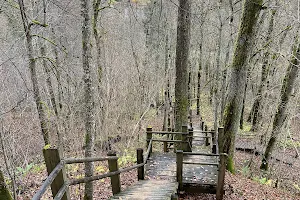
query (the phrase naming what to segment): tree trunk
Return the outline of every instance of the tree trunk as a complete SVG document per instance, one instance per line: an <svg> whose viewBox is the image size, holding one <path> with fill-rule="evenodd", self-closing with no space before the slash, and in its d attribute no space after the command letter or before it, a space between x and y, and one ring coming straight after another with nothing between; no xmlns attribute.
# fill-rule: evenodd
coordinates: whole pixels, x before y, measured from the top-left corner
<svg viewBox="0 0 300 200"><path fill-rule="evenodd" d="M39 117L40 125L45 145L50 144L49 133L47 126L46 116L42 106L43 103L41 98L37 76L36 69L36 60L34 57L34 51L32 41L31 29L32 25L28 20L26 14L24 5L23 0L18 0L18 2L20 9L22 20L23 25L26 37L26 44L29 61L29 66L31 79L33 90L34 98L38 113Z"/></svg>
<svg viewBox="0 0 300 200"><path fill-rule="evenodd" d="M213 94L214 100L214 130L217 131L218 129L218 123L219 97L219 86L220 68L221 49L222 39L222 34L223 26L221 12L221 6L220 8L221 2L219 2L218 16L220 25L220 27L218 27L218 37L217 46L216 65L215 75L214 84L214 96Z"/></svg>
<svg viewBox="0 0 300 200"><path fill-rule="evenodd" d="M199 61L198 65L197 80L197 88L196 105L197 103L196 108L196 114L200 116L201 116L200 113L200 101L201 85L201 78L202 62L202 39L203 35L201 30L201 43L199 47Z"/></svg>
<svg viewBox="0 0 300 200"><path fill-rule="evenodd" d="M261 9L262 5L262 0L245 0L243 7L243 13L241 21L238 35L236 45L234 52L233 62L231 68L231 74L229 90L228 96L228 100L225 107L224 118L224 150L228 155L228 163L227 167L230 172L234 173L234 159L235 136L238 132L242 107L242 103L244 92L246 80L247 72L247 65L246 61L248 56L252 41L253 35L254 35L253 31L257 20L257 17Z"/></svg>
<svg viewBox="0 0 300 200"><path fill-rule="evenodd" d="M13 200L13 199L7 187L4 177L2 170L0 168L0 199L3 200Z"/></svg>
<svg viewBox="0 0 300 200"><path fill-rule="evenodd" d="M85 157L92 157L94 148L94 133L95 129L94 114L94 104L93 93L94 93L92 84L91 63L90 65L91 59L91 48L90 44L91 36L91 30L90 25L91 27L90 12L91 4L90 0L82 0L82 14L83 18L82 31L82 58L84 74L84 97L85 107L84 105L85 111L85 143L86 146L85 151ZM84 197L85 200L93 200L93 184L94 183L90 182L85 184L85 188ZM89 177L93 175L93 162L89 162L85 164L85 177Z"/></svg>
<svg viewBox="0 0 300 200"><path fill-rule="evenodd" d="M179 0L178 16L177 33L176 59L176 70L175 93L175 131L180 131L182 126L183 125L187 125L188 115L188 104L189 106L188 99L188 62L189 53L190 37L190 26L191 20L190 16L191 6L191 0Z"/></svg>
<svg viewBox="0 0 300 200"><path fill-rule="evenodd" d="M41 46L41 53L43 60L43 66L46 76L46 83L49 91L50 99L51 104L55 114L55 120L54 124L56 131L56 132L58 139L58 146L59 148L63 148L63 144L62 137L59 131L58 122L58 110L57 106L54 92L53 87L53 85L51 79L51 72L48 66L47 67L46 55L46 51L44 46ZM42 45L41 43L40 45Z"/></svg>
<svg viewBox="0 0 300 200"><path fill-rule="evenodd" d="M263 57L262 71L261 76L261 82L257 93L256 98L253 105L253 115L252 126L251 131L256 131L258 130L258 126L261 120L262 116L261 109L262 97L262 93L266 84L268 76L269 70L269 54L270 56L269 49L269 45L271 37L271 35L273 31L275 14L276 14L276 10L272 10L271 17L269 24L268 30L265 43L267 44L266 50Z"/></svg>
<svg viewBox="0 0 300 200"><path fill-rule="evenodd" d="M169 127L169 99L168 94L169 74L168 76L169 72L170 55L169 50L170 52L169 45L169 37L170 36L166 35L165 54L165 79L166 79L164 95L164 114L163 127L163 131L167 131Z"/></svg>
<svg viewBox="0 0 300 200"><path fill-rule="evenodd" d="M298 35L296 35L296 36L291 59L290 64L287 69L286 73L281 90L281 97L273 123L273 126L271 136L264 154L260 168L264 170L268 170L268 165L269 159L273 151L277 138L280 133L285 121L286 117L287 108L290 98L292 94L293 90L299 70L300 51L300 44L298 40Z"/></svg>

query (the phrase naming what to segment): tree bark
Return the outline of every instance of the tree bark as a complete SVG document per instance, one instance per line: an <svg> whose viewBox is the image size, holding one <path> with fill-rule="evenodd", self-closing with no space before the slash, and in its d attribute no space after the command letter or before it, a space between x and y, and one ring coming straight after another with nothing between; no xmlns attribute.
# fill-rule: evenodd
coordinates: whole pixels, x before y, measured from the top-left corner
<svg viewBox="0 0 300 200"><path fill-rule="evenodd" d="M34 57L34 51L32 41L31 28L33 24L29 23L26 14L23 0L18 0L18 2L20 9L21 16L25 34L26 36L26 45L29 61L29 66L31 79L33 90L34 98L37 109L38 112L40 125L45 145L50 144L49 133L47 126L46 116L42 106L43 104L39 89L39 85L36 70L36 60Z"/></svg>
<svg viewBox="0 0 300 200"><path fill-rule="evenodd" d="M220 26L219 28L218 26L218 37L217 46L216 65L215 75L214 84L214 96L213 94L214 100L214 130L218 131L218 117L219 103L220 105L219 98L219 86L220 68L221 49L222 41L222 37L223 25L221 13L221 3L223 2L219 2L218 15Z"/></svg>
<svg viewBox="0 0 300 200"><path fill-rule="evenodd" d="M179 0L178 15L177 34L176 57L176 70L175 93L175 131L180 131L183 125L187 125L188 115L188 104L189 106L188 99L188 62L189 53L190 37L190 26L191 20L190 16L191 6L191 0Z"/></svg>
<svg viewBox="0 0 300 200"><path fill-rule="evenodd" d="M241 21L238 35L236 45L234 52L233 62L231 68L231 74L229 90L228 96L228 100L225 107L224 118L224 150L228 155L228 163L227 167L230 172L234 173L234 156L235 136L238 132L242 107L242 103L244 92L245 85L246 81L247 67L247 62L246 64L247 57L251 48L252 39L254 34L254 29L257 19L257 17L261 9L262 5L262 0L245 0L243 7L243 13Z"/></svg>
<svg viewBox="0 0 300 200"><path fill-rule="evenodd" d="M84 91L85 113L85 144L86 148L85 149L85 157L92 157L94 148L94 134L95 130L94 109L94 101L93 94L94 92L92 84L91 63L91 48L90 44L91 36L91 27L90 12L91 4L90 0L82 0L82 14L83 18L82 31L82 58L84 74ZM85 184L85 188L84 197L85 200L93 200L93 184L94 183L90 182ZM93 162L89 162L85 164L85 177L89 177L93 175Z"/></svg>
<svg viewBox="0 0 300 200"><path fill-rule="evenodd" d="M163 127L163 131L167 131L170 125L169 122L169 109L170 111L169 104L169 93L168 95L169 89L169 74L170 56L169 37L170 36L166 35L165 48L165 79L166 79L164 95L164 114Z"/></svg>
<svg viewBox="0 0 300 200"><path fill-rule="evenodd" d="M262 94L266 84L268 76L269 70L269 58L270 52L269 47L270 43L271 35L273 31L275 14L276 14L276 10L275 9L271 11L271 16L265 42L267 45L266 50L263 57L262 71L261 76L261 82L257 93L256 98L253 105L253 118L251 131L256 131L258 130L258 126L260 122L262 117L261 108L262 98Z"/></svg>
<svg viewBox="0 0 300 200"><path fill-rule="evenodd" d="M277 138L280 133L286 119L287 112L287 108L290 98L292 94L296 79L298 75L300 62L299 63L300 57L300 44L298 40L298 35L296 35L295 40L294 46L292 52L292 56L290 61L290 65L288 66L281 90L281 97L273 123L272 134L271 132L271 137L268 142L260 168L267 171L268 167L269 159L273 151Z"/></svg>

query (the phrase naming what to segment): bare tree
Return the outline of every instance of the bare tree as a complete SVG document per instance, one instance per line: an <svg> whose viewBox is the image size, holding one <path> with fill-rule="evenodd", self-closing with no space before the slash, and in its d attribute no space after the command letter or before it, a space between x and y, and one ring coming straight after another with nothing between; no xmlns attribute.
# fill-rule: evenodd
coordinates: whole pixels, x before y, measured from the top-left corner
<svg viewBox="0 0 300 200"><path fill-rule="evenodd" d="M268 169L268 165L270 157L273 151L277 138L279 135L281 131L285 121L287 117L287 110L288 104L292 95L294 86L296 82L296 79L298 75L300 62L300 44L298 38L298 32L296 33L294 45L292 49L292 56L290 62L290 64L287 69L283 82L281 89L280 100L275 117L273 122L273 126L271 136L268 142L260 168L266 170Z"/></svg>
<svg viewBox="0 0 300 200"><path fill-rule="evenodd" d="M85 156L90 158L93 154L94 148L95 123L94 114L94 100L93 95L94 91L92 83L91 62L91 48L90 44L91 38L91 23L90 14L91 4L90 0L82 0L82 14L83 18L82 31L82 64L84 72L84 92L85 112L84 110L85 116ZM90 182L85 184L85 188L84 197L85 200L93 200L93 184L94 183ZM85 165L85 177L89 177L93 175L93 163L88 161Z"/></svg>
<svg viewBox="0 0 300 200"><path fill-rule="evenodd" d="M190 23L191 23L190 19L191 1L189 0L179 0L178 15L177 35L176 58L176 71L175 94L175 130L177 131L181 130L182 125L187 124L188 116L188 104L189 106L188 97L188 59L189 55L190 33Z"/></svg>
<svg viewBox="0 0 300 200"><path fill-rule="evenodd" d="M231 71L230 84L228 92L228 100L225 107L224 118L224 147L223 151L228 153L228 163L227 167L229 171L234 172L234 156L235 140L235 136L239 128L240 119L242 107L242 103L246 79L247 65L246 60L248 56L254 33L253 32L257 19L258 14L262 8L262 0L245 0L243 7L243 13L241 21L235 49L234 52L233 62L231 66Z"/></svg>
<svg viewBox="0 0 300 200"><path fill-rule="evenodd" d="M38 113L39 117L40 125L42 132L45 145L50 144L49 131L47 127L46 115L43 109L43 104L39 89L39 85L37 77L36 66L36 59L34 56L33 42L32 41L31 27L35 25L34 23L30 22L27 18L23 0L18 0L19 7L22 19L23 26L26 37L26 43L27 51L29 62L29 66L33 90L34 98ZM43 24L39 24L37 25L46 26Z"/></svg>

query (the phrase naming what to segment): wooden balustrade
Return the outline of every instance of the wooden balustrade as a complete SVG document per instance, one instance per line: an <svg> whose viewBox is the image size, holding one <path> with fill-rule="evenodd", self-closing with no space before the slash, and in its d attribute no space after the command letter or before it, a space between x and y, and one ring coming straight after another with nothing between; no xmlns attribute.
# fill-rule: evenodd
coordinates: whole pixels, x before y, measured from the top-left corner
<svg viewBox="0 0 300 200"><path fill-rule="evenodd" d="M105 178L110 177L113 195L121 192L120 173L126 172L135 169L138 171L138 180L144 180L145 176L144 167L152 152L152 146L153 142L163 142L164 146L164 152L168 152L168 143L180 143L179 148L176 152L176 175L179 186L179 190L183 190L183 179L182 174L183 168L183 164L204 165L213 165L218 166L218 169L217 198L219 200L223 198L224 190L223 191L227 154L223 153L223 144L224 128L218 128L218 144L216 141L217 136L214 130L208 131L204 122L201 122L201 126L205 135L205 143L208 147L209 143L212 145L212 154L191 152L192 150L192 142L194 138L193 133L194 133L193 128L187 129L187 125L182 127L182 132L158 131L153 131L152 128L147 128L147 151L144 155L142 148L137 149L137 164L126 168L118 169L118 158L115 152L109 152L106 157L73 158L61 159L58 149L44 149L43 152L49 176L47 178L39 191L34 195L33 200L39 200L45 192L47 188L51 185L52 194L55 200L61 200L59 199L69 200L70 198L68 188L69 186L93 181ZM109 172L104 174L72 180L67 180L64 167L67 164L91 162L95 162L96 161L108 161ZM215 156L219 157L219 163L191 162L184 162L183 159L184 155ZM173 135L179 135L182 140L165 139L154 139L152 134ZM211 133L211 137L207 135Z"/></svg>

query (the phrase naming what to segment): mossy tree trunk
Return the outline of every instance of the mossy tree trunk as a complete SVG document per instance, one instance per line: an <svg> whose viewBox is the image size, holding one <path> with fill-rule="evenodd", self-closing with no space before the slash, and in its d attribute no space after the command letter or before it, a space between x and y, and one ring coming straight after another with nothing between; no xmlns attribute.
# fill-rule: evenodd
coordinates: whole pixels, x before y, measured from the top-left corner
<svg viewBox="0 0 300 200"><path fill-rule="evenodd" d="M179 0L178 15L177 34L176 57L176 70L175 93L175 131L180 131L182 126L187 124L188 120L188 105L189 107L188 98L188 59L189 55L190 35L190 31L191 17L190 19L191 11L191 0Z"/></svg>
<svg viewBox="0 0 300 200"><path fill-rule="evenodd" d="M13 199L7 187L4 177L3 173L0 168L0 199L3 200L13 200Z"/></svg>
<svg viewBox="0 0 300 200"><path fill-rule="evenodd" d="M36 60L34 57L34 50L32 38L31 29L34 24L30 23L27 17L23 0L18 0L19 7L21 15L23 25L26 38L26 44L27 52L29 60L29 64L30 76L33 89L33 94L39 117L39 120L42 133L45 145L50 144L49 131L47 125L46 115L44 110L43 109L43 103L40 92L36 69Z"/></svg>
<svg viewBox="0 0 300 200"><path fill-rule="evenodd" d="M85 118L84 116L85 126L85 143L86 147L85 152L85 157L92 157L94 148L94 135L95 131L94 108L94 102L93 93L94 93L92 84L91 61L91 44L90 46L91 38L91 21L90 16L91 0L82 0L82 14L83 18L82 29L82 58L84 75L83 80L84 78L84 101L85 103L84 108ZM93 200L93 184L94 183L90 182L85 184L85 188L84 197L85 200ZM89 177L93 175L93 164L93 162L85 163L85 177Z"/></svg>
<svg viewBox="0 0 300 200"><path fill-rule="evenodd" d="M300 61L300 44L298 40L298 35L299 33L297 32L294 45L292 52L292 56L290 62L290 64L287 69L285 77L283 81L283 82L280 95L280 102L278 106L276 114L273 122L273 126L271 136L268 142L267 147L265 151L261 166L260 168L267 171L268 167L269 159L273 151L277 138L280 133L286 119L287 111L287 107L291 96L293 92L294 84L295 86L297 76L298 76Z"/></svg>
<svg viewBox="0 0 300 200"><path fill-rule="evenodd" d="M235 136L239 128L243 97L247 74L247 57L251 48L252 40L254 33L254 28L256 24L259 13L262 7L262 0L244 0L243 11L241 22L234 52L233 62L231 68L231 76L229 84L228 99L225 107L224 118L224 151L229 154L227 167L230 172L234 173L234 156Z"/></svg>
<svg viewBox="0 0 300 200"><path fill-rule="evenodd" d="M271 11L271 16L265 42L266 44L266 48L265 52L263 56L263 60L261 76L261 82L259 86L255 101L254 100L253 109L253 115L252 126L251 131L256 131L258 130L258 126L262 118L261 107L262 99L263 101L262 94L264 89L267 82L267 80L269 72L269 62L270 48L269 50L271 35L273 31L275 14L276 14L276 9L275 9Z"/></svg>

